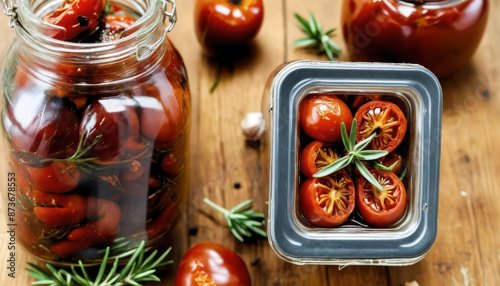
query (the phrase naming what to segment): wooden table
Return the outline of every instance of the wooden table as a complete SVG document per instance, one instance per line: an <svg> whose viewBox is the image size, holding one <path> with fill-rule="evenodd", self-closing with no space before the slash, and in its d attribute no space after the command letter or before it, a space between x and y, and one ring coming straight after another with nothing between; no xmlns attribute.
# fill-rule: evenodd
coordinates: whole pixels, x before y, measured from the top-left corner
<svg viewBox="0 0 500 286"><path fill-rule="evenodd" d="M341 0L321 0L308 1L294 0L265 0L266 13L263 26L248 56L234 65L234 71L223 70L220 86L212 93L208 92L217 72L217 63L204 55L194 35L193 18L194 0L178 0L179 21L170 36L185 59L189 75L193 102L191 145L191 177L189 214L182 220L183 225L199 226L199 233L186 239L189 245L205 240L216 241L227 245L240 254L248 265L254 285L403 285L409 281L416 281L421 285L500 285L500 124L500 59L498 52L500 33L500 1L492 0L488 27L483 41L471 63L452 77L442 81L444 99L439 218L439 232L436 242L424 260L412 266L404 267L366 267L350 266L341 270L335 266L297 266L283 262L273 252L264 238L252 244L240 243L231 235L222 217L201 202L205 196L227 207L252 197L257 210L266 212L267 189L260 186L259 151L246 145L238 124L247 112L260 111L261 97L267 78L274 68L283 62L302 59L326 59L326 57L291 47L291 42L301 36L292 13L297 12L304 14L310 9L324 26L339 26ZM27 285L33 281L24 270L27 261L35 261L22 250L17 250L17 274L15 279L8 278L6 273L7 245L8 236L2 223L0 242L0 280L8 285ZM14 31L7 26L7 16L0 18L0 55L7 49L7 39ZM162 275L162 285L171 285L175 268ZM249 262L260 257L260 262L252 267ZM232 188L235 181L241 182L241 189ZM343 44L340 34L333 39ZM178 244L179 252L185 251L185 246ZM4 216L5 208L2 202L0 211ZM2 170L1 175L5 181L6 171ZM344 53L340 59L347 60Z"/></svg>

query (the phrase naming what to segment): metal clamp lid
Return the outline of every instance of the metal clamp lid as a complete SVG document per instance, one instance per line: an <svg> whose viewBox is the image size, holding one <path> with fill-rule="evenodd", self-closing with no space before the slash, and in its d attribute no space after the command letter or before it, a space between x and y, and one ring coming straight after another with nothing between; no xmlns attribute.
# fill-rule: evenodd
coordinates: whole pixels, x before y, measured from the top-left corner
<svg viewBox="0 0 500 286"><path fill-rule="evenodd" d="M3 2L4 14L8 16L10 18L9 21L9 27L14 27L14 23L15 23L17 18L17 14L16 9L17 11L17 6L14 2L14 0L3 0Z"/></svg>
<svg viewBox="0 0 500 286"><path fill-rule="evenodd" d="M157 41L151 45L143 45L138 47L136 51L136 57L139 62L146 59L165 41L166 34L172 30L176 23L177 19L176 5L174 0L161 0L162 4L162 8L164 13L164 19L168 17L169 25L165 28L164 32L158 41ZM168 3L171 3L172 9L169 13L168 8Z"/></svg>

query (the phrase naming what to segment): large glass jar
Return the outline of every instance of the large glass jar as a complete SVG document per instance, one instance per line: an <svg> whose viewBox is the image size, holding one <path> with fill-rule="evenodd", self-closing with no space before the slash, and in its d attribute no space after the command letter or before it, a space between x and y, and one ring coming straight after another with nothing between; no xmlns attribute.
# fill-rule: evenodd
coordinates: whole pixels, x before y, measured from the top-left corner
<svg viewBox="0 0 500 286"><path fill-rule="evenodd" d="M472 57L480 42L487 23L488 0L343 0L342 21L343 33L352 61L374 61L418 63L428 68L439 77L446 77L467 64Z"/></svg>
<svg viewBox="0 0 500 286"><path fill-rule="evenodd" d="M2 90L3 96L2 125L7 142L9 160L15 176L17 205L16 216L18 241L32 254L56 264L71 264L81 259L85 264L94 264L103 254L103 249L111 245L116 253L143 240L150 246L155 247L161 244L179 216L181 207L186 202L188 178L188 146L191 102L186 72L181 56L166 36L175 21L175 2L171 13L167 11L173 1L143 0L118 0L113 2L141 16L122 38L110 42L86 43L63 42L52 38L55 28L40 20L45 15L59 6L61 1L31 0L17 0L12 22L17 36L5 60ZM170 25L164 26L164 17L169 15Z"/></svg>

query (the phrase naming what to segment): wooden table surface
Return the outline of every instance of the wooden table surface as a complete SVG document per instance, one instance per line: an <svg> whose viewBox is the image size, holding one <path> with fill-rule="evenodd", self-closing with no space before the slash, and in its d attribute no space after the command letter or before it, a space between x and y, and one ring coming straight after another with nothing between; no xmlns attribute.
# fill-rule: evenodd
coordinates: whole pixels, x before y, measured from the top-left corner
<svg viewBox="0 0 500 286"><path fill-rule="evenodd" d="M265 17L263 26L248 56L234 64L234 71L223 70L220 86L212 93L208 92L217 72L217 63L204 55L194 35L193 0L177 0L179 19L171 37L184 58L188 69L193 104L191 142L191 178L189 212L181 222L183 226L199 226L199 233L176 246L180 254L189 245L206 240L223 243L238 252L247 263L254 285L405 285L405 282L416 281L420 285L500 285L500 59L498 52L500 37L500 1L492 0L489 21L485 36L471 63L453 76L442 81L444 96L439 217L439 228L437 240L425 259L412 266L402 267L382 267L350 266L341 270L336 266L298 266L283 262L273 252L264 238L252 244L240 243L230 233L222 217L200 202L205 196L227 207L253 197L257 211L266 212L267 188L260 186L259 151L246 145L238 124L247 112L260 111L261 98L266 80L275 67L286 61L305 59L326 59L326 57L291 47L292 40L301 37L292 14L297 11L304 15L310 9L325 27L340 26L340 0L265 0ZM16 250L17 270L15 279L7 277L6 262L8 255L6 226L2 223L0 238L0 280L3 285L28 285L33 281L24 270L27 261L36 261L20 249ZM7 17L1 15L0 20L0 55L4 54L13 31L7 27ZM175 269L162 273L162 285L171 285ZM342 36L338 34L333 39L343 46ZM4 216L6 203L0 203L0 211ZM249 262L260 257L260 262L252 267ZM241 182L241 189L232 188L235 181ZM2 170L1 175L4 183L7 170ZM348 60L344 53L339 60ZM3 152L0 158L7 158Z"/></svg>

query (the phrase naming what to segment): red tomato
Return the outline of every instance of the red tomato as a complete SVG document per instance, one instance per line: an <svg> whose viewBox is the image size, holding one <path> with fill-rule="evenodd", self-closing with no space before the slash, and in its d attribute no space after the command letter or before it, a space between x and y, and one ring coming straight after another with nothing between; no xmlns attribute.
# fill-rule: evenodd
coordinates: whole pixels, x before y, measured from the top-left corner
<svg viewBox="0 0 500 286"><path fill-rule="evenodd" d="M300 161L300 169L303 174L309 178L313 178L313 175L323 168L331 164L337 160L341 157L335 149L333 145L316 140L307 145L304 149L301 154Z"/></svg>
<svg viewBox="0 0 500 286"><path fill-rule="evenodd" d="M40 168L28 167L28 169L33 180L38 189L45 192L58 193L66 193L75 189L81 180L82 176L81 171L76 167L74 163L54 161L49 165Z"/></svg>
<svg viewBox="0 0 500 286"><path fill-rule="evenodd" d="M26 152L33 153L40 157L47 158L65 158L68 154L72 154L76 151L78 140L78 130L79 120L75 113L74 113L64 105L62 100L56 98L48 99L43 96L25 100L27 97L20 96L12 105L7 105L4 120L5 127L11 137L11 142L14 150L18 152Z"/></svg>
<svg viewBox="0 0 500 286"><path fill-rule="evenodd" d="M301 103L299 109L301 127L307 135L321 141L328 142L335 142L341 140L341 123L344 122L346 126L349 133L353 118L351 111L345 103L334 95L322 94L324 95L311 95L306 97Z"/></svg>
<svg viewBox="0 0 500 286"><path fill-rule="evenodd" d="M182 166L179 166L181 160L178 159L179 155L174 153L175 152L168 152L164 157L161 162L161 164L162 168L166 174L171 175L177 175L180 171L180 167Z"/></svg>
<svg viewBox="0 0 500 286"><path fill-rule="evenodd" d="M355 114L355 118L357 121L357 125L356 142L359 142L368 137L373 133L376 132L377 134L366 148L372 150L384 150L390 152L394 150L402 141L405 135L407 127L407 122L403 113L399 107L392 103L384 101L372 101L361 106Z"/></svg>
<svg viewBox="0 0 500 286"><path fill-rule="evenodd" d="M251 286L251 279L249 273L244 261L234 252L225 246L212 242L201 242L191 247L183 256L178 269L175 280L175 286L198 286L202 285L231 286Z"/></svg>
<svg viewBox="0 0 500 286"><path fill-rule="evenodd" d="M43 19L49 23L65 28L65 31L58 31L51 36L56 39L65 41L69 41L74 39L84 32L90 32L96 29L99 24L99 18L105 7L105 0L77 0L73 1L65 1L61 7L55 11L45 16Z"/></svg>
<svg viewBox="0 0 500 286"><path fill-rule="evenodd" d="M387 156L383 158L382 163L383 165L387 167L391 167L394 164L396 164L393 170L391 171L397 175L399 175L402 169L403 161L402 156L396 153L397 152L392 152L387 155Z"/></svg>
<svg viewBox="0 0 500 286"><path fill-rule="evenodd" d="M134 24L136 20L132 16L128 15L107 15L104 20L105 26L103 30L101 30L100 41L103 42L108 42L120 39L122 36L122 32L130 26ZM127 35L133 32L134 31L127 31ZM116 6L118 5L113 5Z"/></svg>
<svg viewBox="0 0 500 286"><path fill-rule="evenodd" d="M137 93L133 98L139 103L140 109L140 122L141 132L144 136L153 140L156 148L165 148L170 146L173 140L179 136L185 123L183 117L183 108L180 100L177 96L178 93L174 86L167 80L166 75L162 75L162 77L157 79L155 85L151 84L146 84L138 90L133 93Z"/></svg>
<svg viewBox="0 0 500 286"><path fill-rule="evenodd" d="M195 26L197 38L202 46L211 54L220 53L228 50L234 46L246 44L256 36L262 24L264 11L262 0L197 0L195 7Z"/></svg>
<svg viewBox="0 0 500 286"><path fill-rule="evenodd" d="M325 227L331 227L339 225L346 221L355 208L355 190L353 182L345 170L340 170L329 176L319 178L309 179L302 183L299 192L299 202L302 213L312 224Z"/></svg>
<svg viewBox="0 0 500 286"><path fill-rule="evenodd" d="M98 158L103 161L111 160L124 153L124 147L131 137L137 143L139 136L139 120L136 109L136 102L128 97L122 96L113 96L99 99L93 102L85 109L80 126L80 136L84 136L84 146L87 147L96 142L97 142L93 147L87 156ZM98 135L102 137L97 140Z"/></svg>
<svg viewBox="0 0 500 286"><path fill-rule="evenodd" d="M87 218L96 221L86 224L85 226L72 230L67 236L69 240L76 241L90 241L94 244L102 243L106 241L117 234L119 230L119 224L121 216L121 211L119 206L116 202L104 199L101 199L93 197L87 197L87 204L88 208L87 213Z"/></svg>
<svg viewBox="0 0 500 286"><path fill-rule="evenodd" d="M41 221L51 226L57 227L69 225L81 222L87 216L87 202L82 196L75 194L68 195L64 194L54 194L43 192L35 189L31 195L35 203L34 212Z"/></svg>
<svg viewBox="0 0 500 286"><path fill-rule="evenodd" d="M364 220L368 223L375 226L387 226L392 224L399 220L404 214L406 203L406 191L404 186L397 176L392 172L375 169L370 171L384 189L380 192L370 183L363 177L360 178L357 185L357 205L360 213Z"/></svg>

